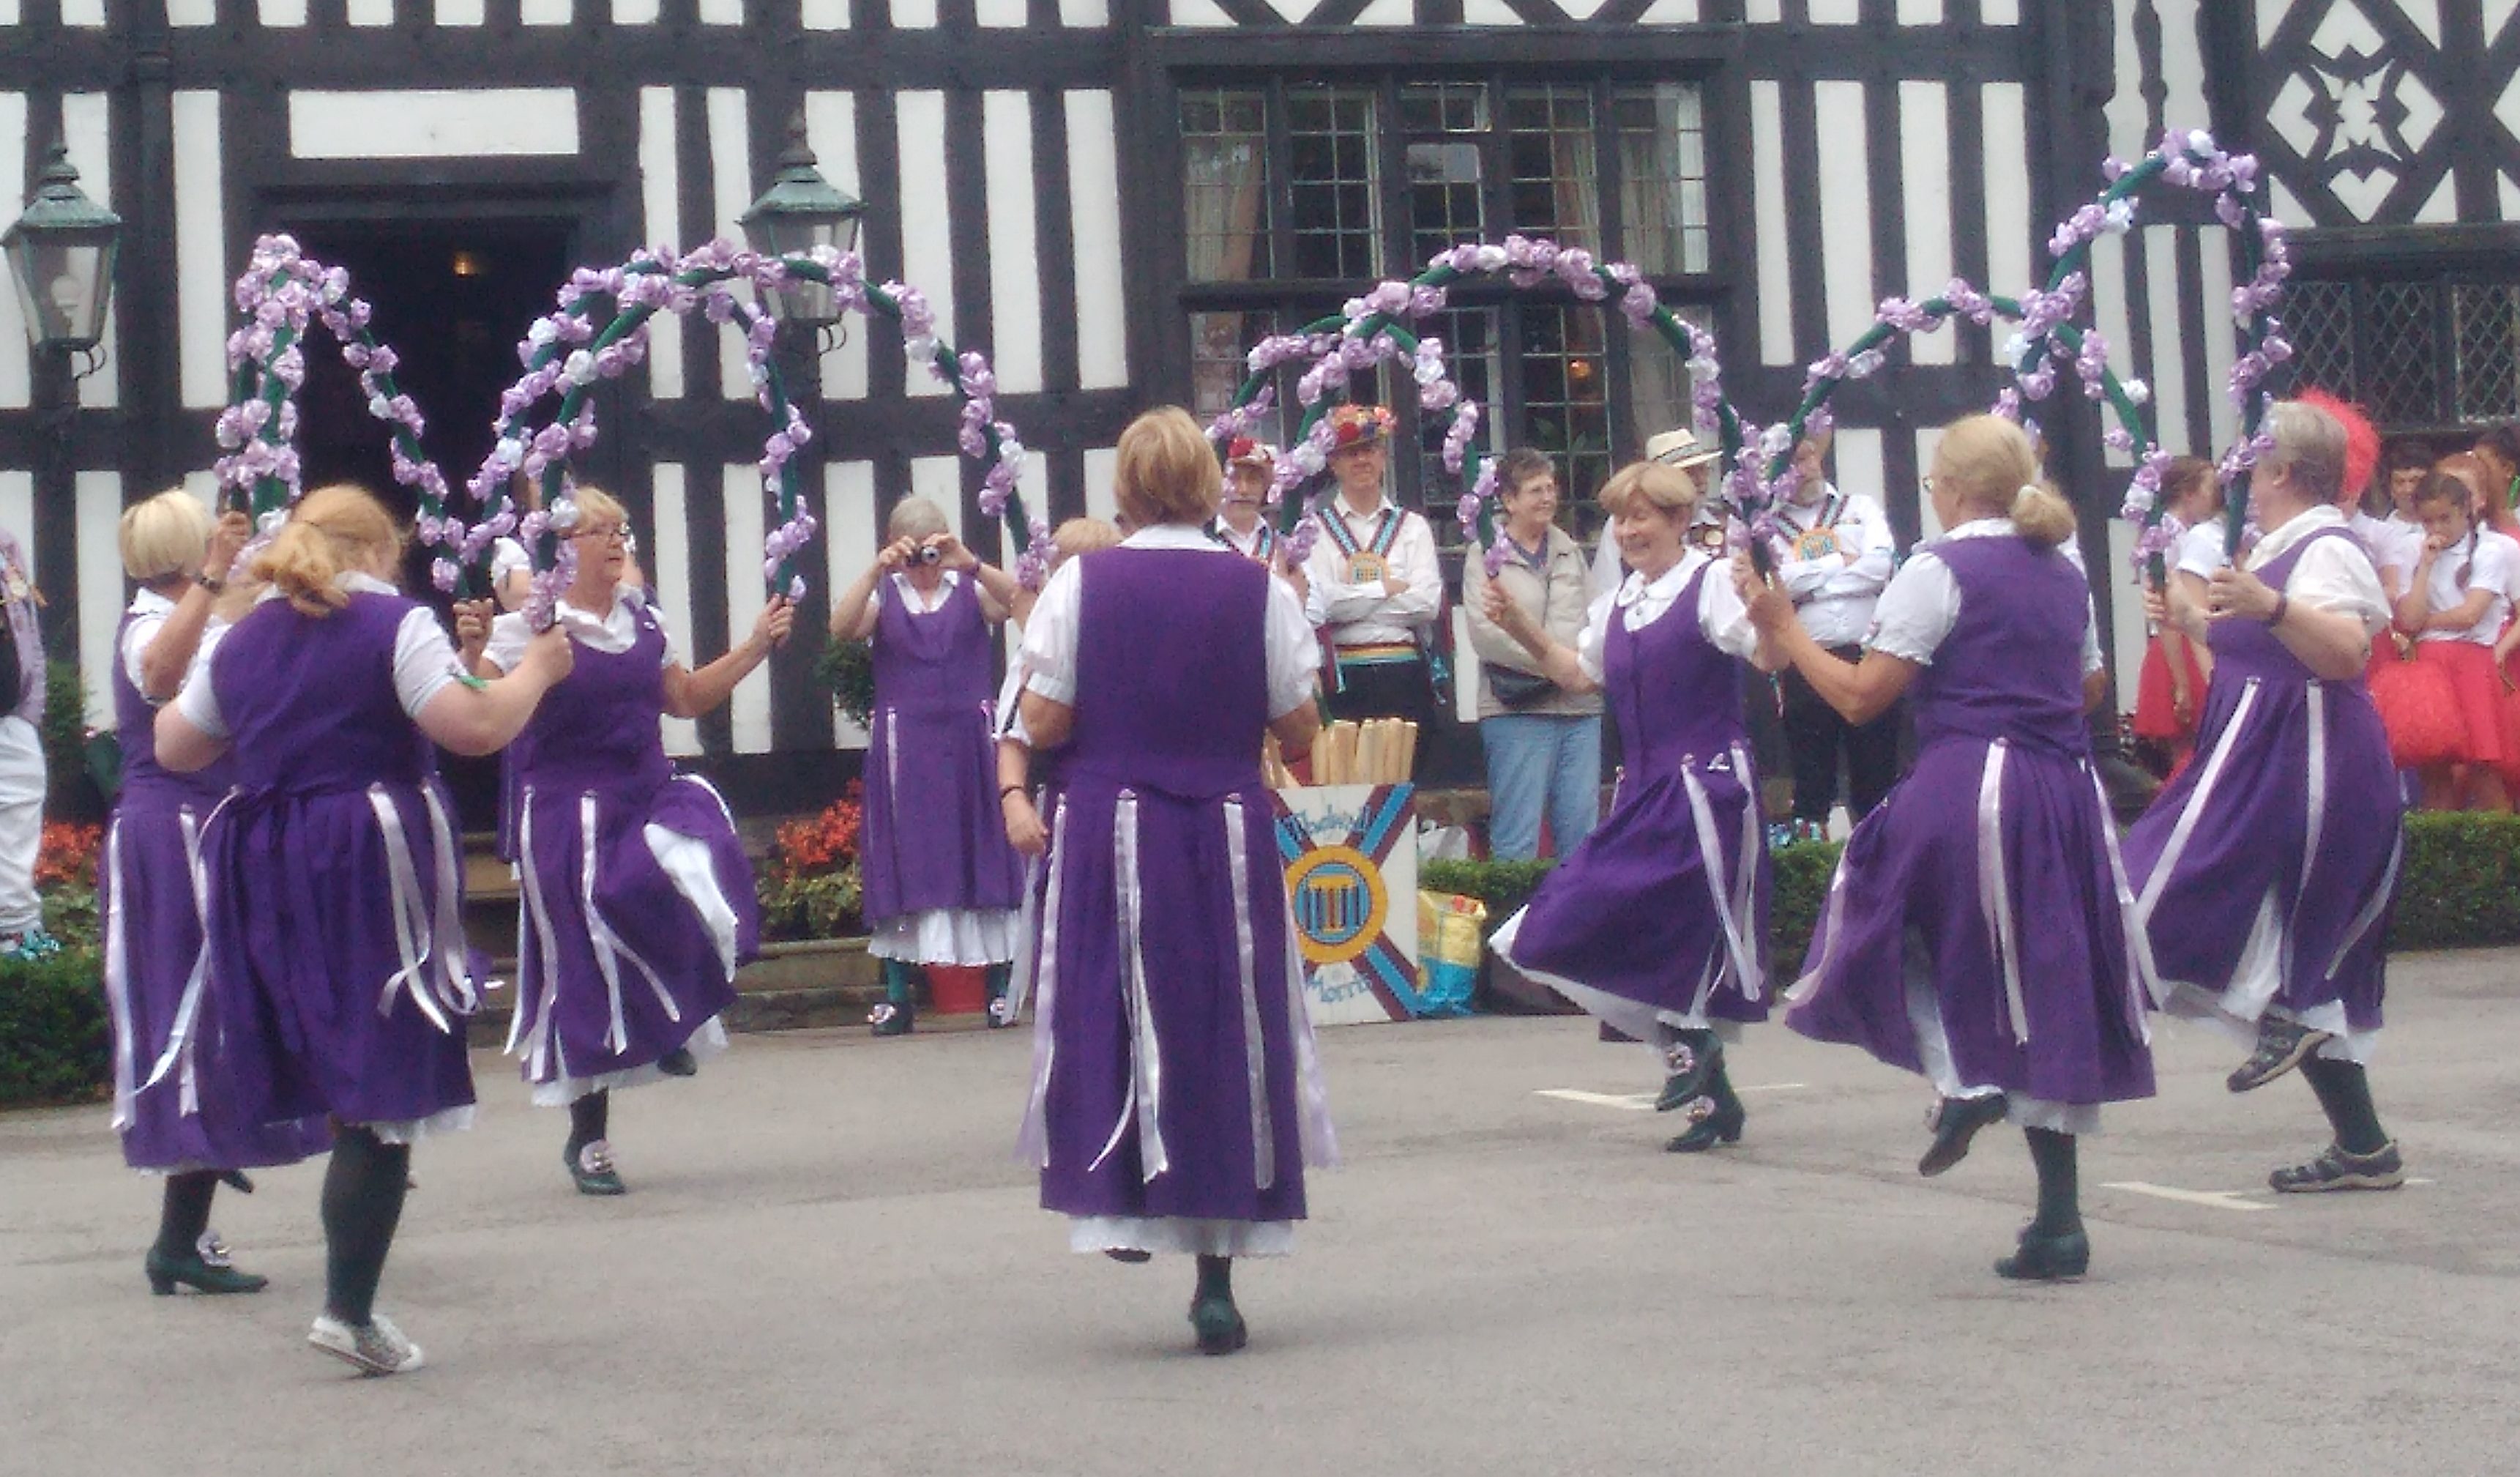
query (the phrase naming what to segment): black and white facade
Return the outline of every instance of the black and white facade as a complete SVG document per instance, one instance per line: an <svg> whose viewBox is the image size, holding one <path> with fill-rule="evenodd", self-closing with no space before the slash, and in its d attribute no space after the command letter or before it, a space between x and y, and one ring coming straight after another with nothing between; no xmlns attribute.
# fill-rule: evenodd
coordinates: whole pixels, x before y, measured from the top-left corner
<svg viewBox="0 0 2520 1477"><path fill-rule="evenodd" d="M571 265L734 233L801 109L825 174L866 200L869 272L920 286L950 341L991 353L1006 415L1035 451L1025 488L1057 516L1108 509L1112 440L1135 410L1166 400L1221 409L1250 341L1307 319L1461 239L1545 234L1645 268L1665 298L1718 332L1730 393L1761 420L1788 408L1810 360L1858 336L1883 295L1931 292L1952 276L2012 291L2044 275L2048 228L2099 187L2102 155L2138 156L2171 124L2261 153L2312 286L2294 316L2307 363L2408 427L2514 415L2520 401L2520 0L0 0L0 184L19 193L54 138L127 226L104 368L78 380L27 354L11 301L0 312L0 523L28 532L58 644L100 675L124 593L113 539L122 503L185 480L206 490L232 279L256 234L282 228L357 273L434 425L429 443L459 480L487 438L432 400L430 379L496 389L515 375L514 339ZM703 655L743 631L760 604L758 438L739 344L661 325L651 365L603 408L604 441L582 471L625 497L673 625ZM1500 445L1530 441L1566 458L1579 493L1687 410L1686 377L1670 351L1590 306L1462 291L1438 328ZM936 496L982 545L975 468L955 455L953 399L905 367L891 329L860 323L823 356L814 416L832 585L872 558L883 508L907 490ZM2230 243L2208 213L2164 200L2096 258L2098 314L2127 370L2152 383L2164 442L2203 452L2228 438ZM1984 330L1920 339L1840 399L1838 480L1884 497L1905 536L1925 531L1915 486L1936 424L1989 402L2002 380ZM801 641L716 715L674 736L766 802L774 785L828 787L858 737L833 722ZM2118 498L2092 422L2050 428L2096 531ZM1403 498L1450 505L1429 442L1396 473ZM2122 654L2141 636L2118 611Z"/></svg>

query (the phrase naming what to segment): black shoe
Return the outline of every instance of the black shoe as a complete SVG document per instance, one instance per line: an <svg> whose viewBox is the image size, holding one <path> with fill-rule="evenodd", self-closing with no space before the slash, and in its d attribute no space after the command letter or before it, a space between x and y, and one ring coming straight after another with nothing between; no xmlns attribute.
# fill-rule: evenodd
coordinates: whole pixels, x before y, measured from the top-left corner
<svg viewBox="0 0 2520 1477"><path fill-rule="evenodd" d="M914 1020L914 1007L907 1004L884 1002L875 1007L869 1016L873 1035L878 1038L903 1036L912 1032Z"/></svg>
<svg viewBox="0 0 2520 1477"><path fill-rule="evenodd" d="M988 1029L998 1029L1013 1026L1016 1022L1012 1001L1009 997L1002 995L989 1000L985 1013L985 1024Z"/></svg>
<svg viewBox="0 0 2520 1477"><path fill-rule="evenodd" d="M1230 1354L1242 1349L1247 1344L1247 1328L1231 1296L1201 1297L1194 1300L1190 1313L1199 1351L1210 1356Z"/></svg>
<svg viewBox="0 0 2520 1477"><path fill-rule="evenodd" d="M610 1156L608 1141L599 1140L579 1145L564 1145L564 1161L579 1193L598 1196L618 1196L626 1193L626 1186L620 1178Z"/></svg>
<svg viewBox="0 0 2520 1477"><path fill-rule="evenodd" d="M1678 1038L1664 1050L1668 1077L1656 1103L1656 1111L1676 1111L1705 1097L1708 1078L1721 1062L1722 1047L1711 1030L1693 1029L1680 1032Z"/></svg>
<svg viewBox="0 0 2520 1477"><path fill-rule="evenodd" d="M201 1293L216 1295L256 1293L267 1287L268 1279L260 1276L243 1273L221 1262L213 1262L197 1251L169 1257L153 1246L145 1260L144 1271L154 1293L160 1296L172 1295L178 1285L188 1286Z"/></svg>
<svg viewBox="0 0 2520 1477"><path fill-rule="evenodd" d="M692 1052L687 1048L678 1048L662 1055L656 1062L657 1070L668 1076L689 1078L698 1074L698 1063Z"/></svg>
<svg viewBox="0 0 2520 1477"><path fill-rule="evenodd" d="M1116 1262L1128 1265L1143 1265L1151 1261L1151 1253L1143 1249L1125 1248L1111 1248L1102 1252L1106 1257Z"/></svg>
<svg viewBox="0 0 2520 1477"><path fill-rule="evenodd" d="M1997 1262L1994 1269L2000 1276L2014 1280L2066 1280L2082 1277L2089 1268L2090 1246L2086 1231L2080 1228L2058 1234L2041 1233L2033 1227L2025 1227L2015 1253Z"/></svg>
<svg viewBox="0 0 2520 1477"><path fill-rule="evenodd" d="M2402 1158L2394 1140L2368 1154L2356 1155L2333 1143L2308 1164L2277 1169L2270 1175L2271 1187L2281 1194L2352 1190L2386 1190L2399 1188L2405 1184Z"/></svg>
<svg viewBox="0 0 2520 1477"><path fill-rule="evenodd" d="M1941 1175L1961 1161L1967 1153L1972 1140L1979 1130L2004 1120L2007 1109L2005 1097L2001 1092L1973 1097L1940 1098L1928 1121L1935 1132L1933 1141L1918 1163L1918 1174L1928 1177Z"/></svg>
<svg viewBox="0 0 2520 1477"><path fill-rule="evenodd" d="M2234 1094L2250 1092L2295 1069L2326 1042L2333 1039L2332 1033L2308 1028L2294 1021L2270 1015L2261 1018L2258 1044L2254 1053L2228 1077L2227 1088Z"/></svg>
<svg viewBox="0 0 2520 1477"><path fill-rule="evenodd" d="M1698 1098L1685 1109L1693 1122L1688 1130L1669 1141L1665 1146L1667 1151L1677 1153L1704 1152L1720 1144L1738 1141L1746 1119L1746 1113L1736 1097L1728 1103L1719 1102L1712 1097Z"/></svg>
<svg viewBox="0 0 2520 1477"><path fill-rule="evenodd" d="M219 1182L231 1187L240 1193L252 1194L255 1190L255 1184L243 1170L232 1169L221 1172Z"/></svg>

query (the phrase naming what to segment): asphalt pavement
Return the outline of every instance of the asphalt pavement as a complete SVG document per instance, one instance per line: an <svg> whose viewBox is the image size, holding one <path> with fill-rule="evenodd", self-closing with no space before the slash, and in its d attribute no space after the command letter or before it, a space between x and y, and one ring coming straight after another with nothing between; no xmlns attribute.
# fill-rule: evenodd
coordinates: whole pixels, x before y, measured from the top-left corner
<svg viewBox="0 0 2520 1477"><path fill-rule="evenodd" d="M1191 1351L1186 1263L1130 1268L1072 1254L1011 1147L1028 1073L1028 1030L867 1041L862 1030L746 1037L694 1079L618 1095L610 1118L627 1198L579 1197L560 1165L565 1115L532 1108L503 1061L475 1058L485 1103L473 1133L428 1143L380 1303L428 1353L425 1370L363 1381L302 1343L322 1283L316 1165L265 1173L252 1198L221 1193L215 1224L270 1290L255 1298L151 1297L140 1275L158 1191L120 1166L102 1107L0 1115L0 1474L1596 1474L2253 1477L2253 1473L2481 1474L2520 1471L2520 953L2482 952L2400 960L2374 1090L2414 1180L2398 1192L2277 1199L2263 1178L2326 1140L2304 1084L2228 1095L2228 1045L2195 1028L2159 1027L2160 1098L2111 1111L2082 1159L2093 1273L2076 1285L2013 1286L1989 1271L2027 1215L2031 1172L2017 1134L1997 1129L1948 1177L1920 1181L1922 1087L1855 1053L1759 1028L1732 1057L1751 1117L1741 1145L1693 1159L1660 1151L1676 1124L1641 1108L1658 1074L1641 1048L1601 1046L1581 1019L1487 1019L1326 1032L1327 1067L1346 1163L1316 1178L1296 1257L1238 1270L1251 1347L1223 1360Z"/></svg>

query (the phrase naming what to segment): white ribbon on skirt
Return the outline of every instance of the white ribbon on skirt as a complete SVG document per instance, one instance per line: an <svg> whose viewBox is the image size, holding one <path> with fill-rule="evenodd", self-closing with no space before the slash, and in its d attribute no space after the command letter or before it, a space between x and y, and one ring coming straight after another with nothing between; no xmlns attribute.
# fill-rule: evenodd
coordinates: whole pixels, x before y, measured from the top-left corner
<svg viewBox="0 0 2520 1477"><path fill-rule="evenodd" d="M1228 798L1223 805L1227 856L1234 900L1244 1052L1255 1172L1255 1187L1264 1190L1274 1187L1277 1179L1274 1126L1269 1092L1266 1050L1257 988L1254 929L1251 912L1245 811L1239 798Z"/></svg>
<svg viewBox="0 0 2520 1477"><path fill-rule="evenodd" d="M1977 854L1981 910L1997 951L2015 1043L2027 1044L2030 1035L2020 976L2017 921L2012 911L2002 834L2002 777L2009 745L2002 738L1990 742L1982 775L1977 811Z"/></svg>
<svg viewBox="0 0 2520 1477"><path fill-rule="evenodd" d="M1018 1154L1037 1168L1047 1169L1051 1162L1045 1110L1056 1053L1053 1015L1055 1009L1067 808L1063 795L1053 809L1049 846L1041 865L1047 870L1038 906L1038 940L1029 926L1022 935L1037 966L1033 1074L1017 1144ZM1027 987L1026 972L1019 961L1014 988L1020 992ZM1019 1017L1023 998L1018 994L1011 1019ZM1026 910L1035 908L1032 888L1026 887Z"/></svg>
<svg viewBox="0 0 2520 1477"><path fill-rule="evenodd" d="M1140 873L1138 798L1133 791L1122 789L1115 803L1114 838L1124 1007L1131 1039L1130 1090L1107 1142L1087 1168L1097 1170L1119 1147L1134 1120L1140 1143L1142 1181L1150 1182L1170 1169L1160 1126L1161 1080L1159 1043L1147 982L1141 940L1145 921Z"/></svg>

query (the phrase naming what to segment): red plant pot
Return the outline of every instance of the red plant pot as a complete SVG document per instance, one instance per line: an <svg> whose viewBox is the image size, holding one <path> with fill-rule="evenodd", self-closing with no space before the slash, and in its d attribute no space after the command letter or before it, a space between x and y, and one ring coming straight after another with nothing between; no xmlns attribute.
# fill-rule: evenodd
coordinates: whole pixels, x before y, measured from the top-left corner
<svg viewBox="0 0 2520 1477"><path fill-rule="evenodd" d="M982 966L928 964L925 969L930 991L932 1012L941 1015L970 1014L982 1012L986 1007L986 970Z"/></svg>

